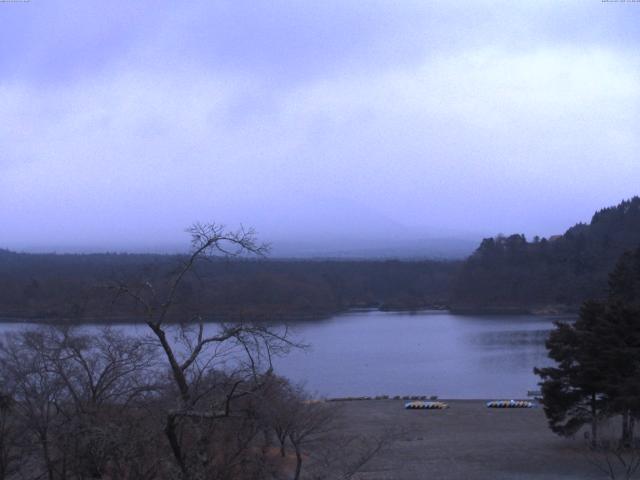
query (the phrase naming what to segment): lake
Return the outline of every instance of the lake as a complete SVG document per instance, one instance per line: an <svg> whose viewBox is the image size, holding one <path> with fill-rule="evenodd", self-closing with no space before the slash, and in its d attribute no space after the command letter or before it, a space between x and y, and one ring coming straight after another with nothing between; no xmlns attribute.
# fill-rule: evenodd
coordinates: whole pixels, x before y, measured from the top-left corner
<svg viewBox="0 0 640 480"><path fill-rule="evenodd" d="M326 320L296 326L296 335L311 345L309 351L295 352L276 362L277 371L292 379L305 382L310 391L329 396L420 395L437 395L442 398L510 398L525 397L528 390L537 390L538 377L531 372L535 366L549 365L544 342L553 326L554 318L522 315L457 315L446 312L405 313L369 311L343 314Z"/></svg>
<svg viewBox="0 0 640 480"><path fill-rule="evenodd" d="M552 327L554 318L522 315L458 315L440 311L411 313L365 311L341 314L325 320L292 324L295 338L311 346L306 350L294 352L274 361L277 372L297 382L304 382L308 390L319 395L331 397L390 395L437 395L442 398L460 399L479 398L521 398L526 396L527 390L537 390L538 379L531 370L536 366L550 365L543 343ZM21 328L20 324L0 324L0 332ZM129 332L147 331L139 326L127 326Z"/></svg>

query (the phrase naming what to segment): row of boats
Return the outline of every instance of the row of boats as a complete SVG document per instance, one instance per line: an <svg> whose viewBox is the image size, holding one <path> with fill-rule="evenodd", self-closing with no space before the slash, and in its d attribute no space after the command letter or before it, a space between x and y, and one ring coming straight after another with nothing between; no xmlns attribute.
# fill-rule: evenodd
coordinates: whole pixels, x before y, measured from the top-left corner
<svg viewBox="0 0 640 480"><path fill-rule="evenodd" d="M487 408L534 408L534 402L523 400L494 400L486 403ZM439 401L411 401L406 403L405 404L405 409L445 409L449 408L447 403Z"/></svg>

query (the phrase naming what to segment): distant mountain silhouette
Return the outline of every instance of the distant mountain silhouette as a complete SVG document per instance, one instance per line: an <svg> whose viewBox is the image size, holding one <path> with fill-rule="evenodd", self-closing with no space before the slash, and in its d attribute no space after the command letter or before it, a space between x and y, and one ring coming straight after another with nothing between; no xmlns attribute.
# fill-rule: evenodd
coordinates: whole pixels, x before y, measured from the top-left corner
<svg viewBox="0 0 640 480"><path fill-rule="evenodd" d="M576 308L584 299L602 297L606 292L608 274L613 268L618 258L626 251L637 248L640 244L640 197L636 196L615 206L602 209L594 214L589 224L580 223L568 229L563 235L529 241L522 235L501 236L494 238L486 238L464 264L457 277L452 294L453 309L494 310L545 310L550 311Z"/></svg>

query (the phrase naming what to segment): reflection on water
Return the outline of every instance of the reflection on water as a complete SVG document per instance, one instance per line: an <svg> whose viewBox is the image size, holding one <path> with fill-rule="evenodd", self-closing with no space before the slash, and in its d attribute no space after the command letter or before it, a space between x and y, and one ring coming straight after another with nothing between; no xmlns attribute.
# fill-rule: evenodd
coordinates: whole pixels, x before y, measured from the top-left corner
<svg viewBox="0 0 640 480"><path fill-rule="evenodd" d="M528 390L537 389L538 378L532 373L533 367L549 365L544 342L553 325L553 318L529 316L463 316L440 312L402 313L365 311L339 315L323 321L296 324L293 328L298 340L311 345L308 350L293 352L287 356L276 360L276 371L296 381L305 383L308 389L321 395L330 396L393 395L417 394L438 395L442 398L516 398L525 396ZM119 326L134 334L147 333L143 326ZM0 324L0 331L7 331L22 327L14 324Z"/></svg>

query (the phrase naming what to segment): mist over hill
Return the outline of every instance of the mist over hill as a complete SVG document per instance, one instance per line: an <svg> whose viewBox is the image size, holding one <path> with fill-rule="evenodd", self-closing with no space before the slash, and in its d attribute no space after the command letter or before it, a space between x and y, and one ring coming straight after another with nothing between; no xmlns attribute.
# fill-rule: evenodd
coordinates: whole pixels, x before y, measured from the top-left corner
<svg viewBox="0 0 640 480"><path fill-rule="evenodd" d="M355 239L337 240L325 242L301 241L297 242L289 241L276 242L272 246L272 257L279 258L293 258L302 259L306 258L325 259L387 259L420 260L424 259L457 260L463 259L469 256L477 246L476 238L456 237L446 238L437 238L405 239L385 240L380 238L359 240Z"/></svg>
<svg viewBox="0 0 640 480"><path fill-rule="evenodd" d="M270 203L268 212L258 208L250 212L243 212L235 218L230 215L215 215L216 223L221 223L232 229L242 226L256 230L258 239L271 245L269 257L281 259L292 258L381 259L463 259L472 253L483 233L430 225L427 221L405 224L375 208L341 197L313 197L313 209L309 211L309 206L283 202ZM124 219L119 219L113 228L102 226L105 230L89 228L87 221L77 226L77 235L71 236L61 230L54 235L32 235L18 243L10 233L0 240L0 248L29 253L81 253L85 254L109 252L128 253L183 254L187 246L188 237L183 231L188 225L183 218L192 218L184 214L180 219L172 217L153 218L154 225L149 228L124 228ZM207 221L213 214L202 212L199 216L200 221ZM238 219L244 219L245 223L238 223Z"/></svg>

